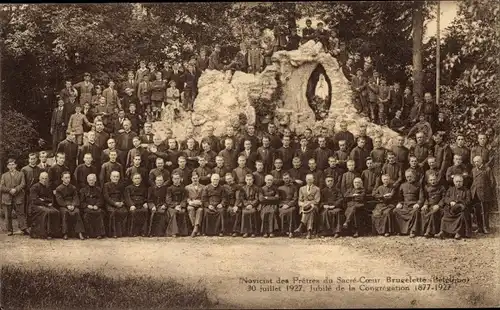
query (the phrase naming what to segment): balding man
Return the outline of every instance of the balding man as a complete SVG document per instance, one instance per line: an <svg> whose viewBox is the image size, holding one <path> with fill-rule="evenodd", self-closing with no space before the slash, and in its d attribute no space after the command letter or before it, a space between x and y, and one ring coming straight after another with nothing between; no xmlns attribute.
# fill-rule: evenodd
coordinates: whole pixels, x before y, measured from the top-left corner
<svg viewBox="0 0 500 310"><path fill-rule="evenodd" d="M278 229L277 213L278 209L279 201L279 193L276 186L274 184L274 179L272 175L265 175L265 185L261 188L259 198L260 206L261 226L260 231L264 238L268 237L272 238Z"/></svg>
<svg viewBox="0 0 500 310"><path fill-rule="evenodd" d="M409 169L405 171L406 182L401 185L399 189L399 195L403 200L397 204L396 208L393 210L395 218L396 228L396 232L400 234L409 234L411 239L419 233L420 221L421 223L420 209L423 205L424 199L422 184L416 180L416 176L412 170Z"/></svg>
<svg viewBox="0 0 500 310"><path fill-rule="evenodd" d="M110 181L104 184L103 193L107 211L109 216L109 227L108 232L109 236L113 236L115 238L126 236L127 232L127 225L128 211L124 203L124 190L122 185L120 182L120 172L114 170L110 175Z"/></svg>
<svg viewBox="0 0 500 310"><path fill-rule="evenodd" d="M111 151L115 151L117 155L117 159L116 161L122 165L122 166L126 164L126 158L122 158L124 157L124 156L122 151L116 148L116 140L114 139L108 139L107 144L108 148L103 150L101 156L101 162L104 163L108 161L110 157L109 154ZM127 153L125 153L125 157L126 157ZM124 161L121 160L124 159Z"/></svg>
<svg viewBox="0 0 500 310"><path fill-rule="evenodd" d="M311 235L314 228L315 229L317 224L316 219L321 196L320 192L320 188L314 184L315 180L313 174L307 174L305 180L307 184L299 189L299 195L298 204L300 208L299 213L301 215L301 219L299 227L295 231L295 233L302 233L304 227L307 231L306 239L311 239Z"/></svg>
<svg viewBox="0 0 500 310"><path fill-rule="evenodd" d="M29 197L32 220L32 224L30 233L32 238L42 238L51 239L54 237L59 237L61 233L61 222L59 210L54 206L53 199L53 191L49 188L48 177L48 172L42 172L39 177L39 181L31 187Z"/></svg>
<svg viewBox="0 0 500 310"><path fill-rule="evenodd" d="M96 186L97 177L95 173L91 173L86 176L87 185L80 189L79 195L80 199L80 205L84 214L83 215L83 220L87 239L88 238L94 238L101 239L105 235L104 218L104 201L102 191L98 186Z"/></svg>
<svg viewBox="0 0 500 310"><path fill-rule="evenodd" d="M219 174L212 174L211 179L211 183L204 188L201 198L204 209L204 218L203 235L216 235L223 236L227 228L225 221L225 212L227 202L226 197L226 192L224 188L220 183L220 178Z"/></svg>
<svg viewBox="0 0 500 310"><path fill-rule="evenodd" d="M474 167L472 170L472 177L471 194L472 198L479 231L485 234L489 234L489 213L495 198L494 194L496 187L496 182L494 174L491 169L484 164L482 156L478 155L473 158Z"/></svg>
<svg viewBox="0 0 500 310"><path fill-rule="evenodd" d="M443 238L449 234L454 235L454 238L458 240L464 237L472 237L472 223L470 211L471 195L470 191L463 186L464 180L461 175L454 175L453 180L454 186L449 188L446 193L444 199L445 206L443 210L443 216L441 220L441 231L435 236L438 238Z"/></svg>

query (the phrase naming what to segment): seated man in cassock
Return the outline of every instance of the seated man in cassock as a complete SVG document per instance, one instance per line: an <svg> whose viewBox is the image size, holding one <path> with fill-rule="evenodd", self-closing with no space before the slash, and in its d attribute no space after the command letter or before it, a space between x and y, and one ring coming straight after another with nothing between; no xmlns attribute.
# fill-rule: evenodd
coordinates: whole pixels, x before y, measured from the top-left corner
<svg viewBox="0 0 500 310"><path fill-rule="evenodd" d="M241 190L241 186L236 183L231 173L227 173L225 177L225 184L223 185L226 197L227 213L227 223L225 223L226 230L231 230L231 234L234 238L240 234L241 224L241 210L238 206L237 196L239 191Z"/></svg>
<svg viewBox="0 0 500 310"><path fill-rule="evenodd" d="M279 193L275 184L274 186L274 177L271 175L266 175L265 180L265 185L261 188L259 196L259 201L260 203L259 208L261 220L261 224L260 231L264 238L270 237L274 237L274 233L278 230L277 214L279 202Z"/></svg>
<svg viewBox="0 0 500 310"><path fill-rule="evenodd" d="M208 236L216 235L223 236L226 229L225 217L226 199L225 190L220 183L220 176L217 174L212 174L211 179L211 183L204 188L202 195L202 199L204 210L204 218L203 235L210 235Z"/></svg>
<svg viewBox="0 0 500 310"><path fill-rule="evenodd" d="M126 236L127 232L127 228L128 210L125 205L124 200L124 190L122 184L120 181L120 173L116 171L111 172L110 181L104 184L103 193L107 211L109 216L109 228L108 232L109 236L113 236L115 238Z"/></svg>
<svg viewBox="0 0 500 310"><path fill-rule="evenodd" d="M70 184L71 178L71 173L68 171L62 173L62 184L57 187L55 191L55 198L61 214L63 239L67 240L69 234L73 233L77 234L81 240L86 239L83 237L84 227L82 219L80 215L78 191L74 185Z"/></svg>
<svg viewBox="0 0 500 310"><path fill-rule="evenodd" d="M184 188L181 183L181 175L178 173L172 173L172 180L173 184L167 189L167 194L166 203L168 207L168 211L169 220L166 232L167 236L177 237L178 235L183 236L188 236L188 221L189 221L186 210L186 202L187 194Z"/></svg>
<svg viewBox="0 0 500 310"><path fill-rule="evenodd" d="M102 191L100 187L96 186L97 176L93 172L87 176L87 185L80 189L80 203L83 213L83 218L85 230L87 238L94 238L101 239L105 235L104 218L104 201Z"/></svg>
<svg viewBox="0 0 500 310"><path fill-rule="evenodd" d="M315 229L317 224L316 221L317 214L321 196L320 192L320 188L314 184L315 180L313 174L307 174L305 180L307 184L299 189L299 197L298 204L300 208L299 213L301 216L301 220L298 228L293 232L297 233L301 233L305 227L307 231L306 239L311 239L311 235L314 228Z"/></svg>
<svg viewBox="0 0 500 310"><path fill-rule="evenodd" d="M449 188L445 194L444 201L445 206L443 209L443 215L441 221L441 228L439 233L434 237L443 238L447 235L454 235L454 238L458 240L464 237L470 238L472 236L471 203L472 200L470 191L463 185L464 178L460 175L455 175L453 178L454 186Z"/></svg>
<svg viewBox="0 0 500 310"><path fill-rule="evenodd" d="M372 233L379 235L383 235L387 237L394 232L394 217L393 212L396 202L396 193L391 179L388 174L381 175L382 184L373 190L373 197L377 202L372 212Z"/></svg>
<svg viewBox="0 0 500 310"><path fill-rule="evenodd" d="M257 208L259 205L259 196L260 190L254 183L254 178L252 174L248 174L245 178L245 185L241 189L238 194L239 207L240 207L242 211L241 224L241 233L243 233L243 238L247 238L250 234L251 238L255 237L257 230L257 217L258 213Z"/></svg>
<svg viewBox="0 0 500 310"><path fill-rule="evenodd" d="M403 201L399 202L394 210L396 229L396 233L405 235L409 233L410 238L414 238L419 232L421 224L420 223L421 217L420 212L420 208L423 204L424 200L422 184L417 181L414 172L408 168L405 173L406 182L401 185L399 189L399 197L403 199Z"/></svg>
<svg viewBox="0 0 500 310"><path fill-rule="evenodd" d="M320 209L321 215L320 231L322 239L323 237L333 234L333 238L339 238L342 229L342 225L345 221L343 199L342 195L335 185L334 176L330 175L327 175L325 180L326 186L321 191Z"/></svg>
<svg viewBox="0 0 500 310"><path fill-rule="evenodd" d="M141 174L137 173L132 176L132 184L125 188L124 197L125 206L129 208L129 219L130 229L129 236L134 237L139 236L146 236L148 231L148 215L147 192L147 188L142 185L142 179Z"/></svg>
<svg viewBox="0 0 500 310"><path fill-rule="evenodd" d="M191 235L193 237L200 235L202 225L203 215L203 211L202 194L205 188L206 187L199 182L200 178L196 172L192 172L191 183L185 187L187 194L187 206L188 214L191 225L193 228Z"/></svg>
<svg viewBox="0 0 500 310"><path fill-rule="evenodd" d="M438 184L438 176L435 174L430 174L427 181L427 184L424 188L424 204L421 209L422 223L422 232L424 233L424 237L429 238L440 232L440 228L443 206L444 208L444 198L446 191L443 185Z"/></svg>
<svg viewBox="0 0 500 310"><path fill-rule="evenodd" d="M293 238L293 232L296 226L297 208L297 202L298 198L297 193L297 187L295 186L289 173L285 172L283 175L284 184L278 188L279 193L280 197L279 210L280 225L281 229L281 233L289 236L289 238Z"/></svg>
<svg viewBox="0 0 500 310"><path fill-rule="evenodd" d="M359 231L361 227L361 209L365 207L365 201L366 195L362 179L357 176L353 181L353 187L344 193L344 199L346 200L345 221L342 228L347 229L352 228L353 232L353 237L356 238L359 236Z"/></svg>
<svg viewBox="0 0 500 310"><path fill-rule="evenodd" d="M155 179L155 185L149 187L148 192L148 205L151 213L149 226L149 236L164 237L166 231L168 219L166 200L167 186L162 175L158 175Z"/></svg>
<svg viewBox="0 0 500 310"><path fill-rule="evenodd" d="M30 193L29 200L31 204L31 211L32 221L30 234L32 238L42 238L51 239L54 237L59 237L61 233L61 223L60 214L53 201L53 193L48 185L48 172L41 172L39 178L39 182L33 185L30 189Z"/></svg>

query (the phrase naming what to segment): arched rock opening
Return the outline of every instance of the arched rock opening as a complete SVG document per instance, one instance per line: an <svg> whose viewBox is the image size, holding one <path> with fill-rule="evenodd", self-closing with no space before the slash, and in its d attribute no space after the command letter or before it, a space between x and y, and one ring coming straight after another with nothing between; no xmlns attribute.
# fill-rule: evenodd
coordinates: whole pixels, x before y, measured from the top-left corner
<svg viewBox="0 0 500 310"><path fill-rule="evenodd" d="M323 120L327 118L330 110L332 94L332 88L331 81L325 69L322 64L318 64L311 74L308 80L306 91L306 95L307 101L311 109L313 110L316 120Z"/></svg>

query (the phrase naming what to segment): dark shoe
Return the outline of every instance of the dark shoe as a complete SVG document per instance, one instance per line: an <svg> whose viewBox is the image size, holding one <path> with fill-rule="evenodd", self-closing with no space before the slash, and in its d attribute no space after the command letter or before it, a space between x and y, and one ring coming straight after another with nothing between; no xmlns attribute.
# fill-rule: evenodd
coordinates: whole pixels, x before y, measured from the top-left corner
<svg viewBox="0 0 500 310"><path fill-rule="evenodd" d="M29 229L26 229L22 231L23 235L30 235Z"/></svg>
<svg viewBox="0 0 500 310"><path fill-rule="evenodd" d="M456 235L455 233L454 239L456 240L460 240L461 238L461 236L458 232Z"/></svg>
<svg viewBox="0 0 500 310"><path fill-rule="evenodd" d="M232 233L231 237L232 235L232 237L236 237L239 235L236 233Z"/></svg>
<svg viewBox="0 0 500 310"><path fill-rule="evenodd" d="M225 235L223 233L219 233L219 237L223 237Z"/></svg>
<svg viewBox="0 0 500 310"><path fill-rule="evenodd" d="M384 236L385 237L389 237L391 235L389 233L385 233Z"/></svg>
<svg viewBox="0 0 500 310"><path fill-rule="evenodd" d="M178 236L175 234L173 234L172 237L175 238Z"/></svg>
<svg viewBox="0 0 500 310"><path fill-rule="evenodd" d="M114 235L113 238L117 239L118 238L117 235Z"/></svg>
<svg viewBox="0 0 500 310"><path fill-rule="evenodd" d="M102 239L102 236L97 236L96 239Z"/></svg>
<svg viewBox="0 0 500 310"><path fill-rule="evenodd" d="M335 233L333 237L334 239L335 237L335 239L340 237L341 236L337 233Z"/></svg>
<svg viewBox="0 0 500 310"><path fill-rule="evenodd" d="M325 239L325 236L323 235L320 236L321 239Z"/></svg>
<svg viewBox="0 0 500 310"><path fill-rule="evenodd" d="M431 238L432 237L429 233L425 233L423 236L426 238Z"/></svg>
<svg viewBox="0 0 500 310"><path fill-rule="evenodd" d="M271 238L275 237L275 236L272 232L270 235L269 233L269 238Z"/></svg>
<svg viewBox="0 0 500 310"><path fill-rule="evenodd" d="M85 239L82 233L79 233L79 239L81 240L85 240Z"/></svg>
<svg viewBox="0 0 500 310"><path fill-rule="evenodd" d="M483 228L483 234L490 234L489 230L487 228Z"/></svg>
<svg viewBox="0 0 500 310"><path fill-rule="evenodd" d="M289 234L288 232L288 237L291 238L293 238L293 234L291 231Z"/></svg>
<svg viewBox="0 0 500 310"><path fill-rule="evenodd" d="M357 232L356 231L353 235L353 238L358 238L359 237L359 233Z"/></svg>
<svg viewBox="0 0 500 310"><path fill-rule="evenodd" d="M254 238L257 236L255 234L251 234L251 237Z"/></svg>
<svg viewBox="0 0 500 310"><path fill-rule="evenodd" d="M265 238L268 238L268 234L263 234L264 239Z"/></svg>
<svg viewBox="0 0 500 310"><path fill-rule="evenodd" d="M342 225L343 229L347 229L348 227L348 223L345 223Z"/></svg>
<svg viewBox="0 0 500 310"><path fill-rule="evenodd" d="M444 234L442 231L440 232L434 236L435 238L444 239Z"/></svg>
<svg viewBox="0 0 500 310"><path fill-rule="evenodd" d="M64 240L68 240L68 236L65 234L63 237Z"/></svg>
<svg viewBox="0 0 500 310"><path fill-rule="evenodd" d="M244 233L242 237L245 238L249 237L248 236L248 233Z"/></svg>
<svg viewBox="0 0 500 310"><path fill-rule="evenodd" d="M415 238L416 235L414 233L410 233L409 237L411 238Z"/></svg>
<svg viewBox="0 0 500 310"><path fill-rule="evenodd" d="M7 234L7 236L12 236L14 234L13 231L9 231Z"/></svg>
<svg viewBox="0 0 500 310"><path fill-rule="evenodd" d="M47 240L51 240L53 238L51 236L47 236L46 238Z"/></svg>

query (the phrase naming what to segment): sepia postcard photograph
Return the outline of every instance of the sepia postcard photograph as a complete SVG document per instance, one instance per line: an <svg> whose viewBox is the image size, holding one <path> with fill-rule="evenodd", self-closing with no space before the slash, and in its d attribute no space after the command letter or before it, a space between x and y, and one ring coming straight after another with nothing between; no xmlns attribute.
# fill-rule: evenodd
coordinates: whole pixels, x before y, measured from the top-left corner
<svg viewBox="0 0 500 310"><path fill-rule="evenodd" d="M491 308L500 306L500 5L500 1L474 0L460 1L150 2L134 3L0 4L0 309L236 309Z"/></svg>

